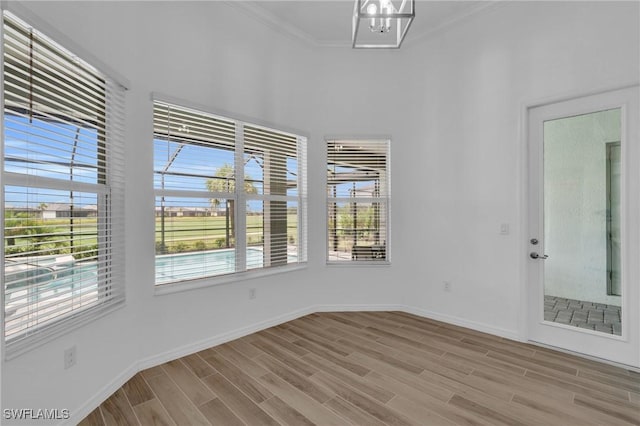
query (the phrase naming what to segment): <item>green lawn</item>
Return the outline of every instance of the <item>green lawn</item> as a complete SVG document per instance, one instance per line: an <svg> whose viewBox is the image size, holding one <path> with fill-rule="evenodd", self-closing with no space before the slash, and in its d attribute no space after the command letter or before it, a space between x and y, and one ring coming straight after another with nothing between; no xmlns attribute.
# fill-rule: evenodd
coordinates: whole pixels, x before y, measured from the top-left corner
<svg viewBox="0 0 640 426"><path fill-rule="evenodd" d="M165 252L183 252L227 247L226 219L223 215L215 217L171 217L165 218L164 230ZM263 239L263 215L249 215L247 219L247 245L254 245L261 244ZM297 217L294 213L287 216L287 238L290 244L297 242ZM155 225L156 247L157 251L162 251L162 222L160 217L156 217ZM229 247L234 245L234 237L230 236Z"/></svg>
<svg viewBox="0 0 640 426"><path fill-rule="evenodd" d="M211 249L227 247L226 219L223 215L215 217L166 217L164 225L164 237L165 247L162 251L162 222L160 217L155 217L155 233L156 249L160 252L169 253ZM11 223L7 221L5 225L15 233L24 235L35 229L39 230L37 239L32 236L11 239L8 232L5 236L5 247L8 253L25 252L46 246L52 254L71 253L69 245L64 246L56 245L52 242L69 239L70 223L68 219L29 219L29 224L25 225L25 221L15 220ZM91 247L97 245L97 218L75 218L74 225L75 246ZM263 237L263 215L248 215L247 220L247 244L252 245L258 245L262 243ZM290 244L295 244L298 238L297 231L297 215L290 213L287 217L287 239ZM234 246L232 235L228 246Z"/></svg>

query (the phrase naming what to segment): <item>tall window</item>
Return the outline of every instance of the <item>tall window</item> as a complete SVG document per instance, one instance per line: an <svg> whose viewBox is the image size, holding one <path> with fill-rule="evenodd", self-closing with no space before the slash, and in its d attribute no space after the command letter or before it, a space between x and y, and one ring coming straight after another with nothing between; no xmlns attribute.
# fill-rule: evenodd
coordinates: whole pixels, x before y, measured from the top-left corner
<svg viewBox="0 0 640 426"><path fill-rule="evenodd" d="M90 65L24 22L5 11L3 18L3 67L4 89L2 193L4 228L3 263L5 334L8 349L18 348L67 328L74 322L81 323L124 300L122 217L123 198L122 181L124 161L122 135L123 89Z"/></svg>
<svg viewBox="0 0 640 426"><path fill-rule="evenodd" d="M154 101L154 181L156 201L155 215L156 231L156 285L182 282L258 269L276 267L306 262L306 139L292 134L262 127L159 101Z"/></svg>
<svg viewBox="0 0 640 426"><path fill-rule="evenodd" d="M389 172L389 140L327 140L327 164L328 262L345 262L360 261L379 262L388 260L389 210L390 189Z"/></svg>

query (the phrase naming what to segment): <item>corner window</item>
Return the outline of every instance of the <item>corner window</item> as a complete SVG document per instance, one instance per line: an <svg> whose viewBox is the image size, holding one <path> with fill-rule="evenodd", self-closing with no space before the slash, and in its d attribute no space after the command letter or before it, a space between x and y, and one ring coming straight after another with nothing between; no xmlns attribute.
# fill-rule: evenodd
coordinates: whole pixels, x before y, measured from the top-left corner
<svg viewBox="0 0 640 426"><path fill-rule="evenodd" d="M327 219L328 227L327 244L328 250L327 257L329 263L368 262L385 262L389 260L388 240L389 234L389 209L390 191L389 168L389 140L327 140Z"/></svg>
<svg viewBox="0 0 640 426"><path fill-rule="evenodd" d="M124 300L123 229L122 221L123 201L123 88L81 59L8 12L3 12L3 56L4 101L2 147L3 153L2 176L3 230L4 334L9 352L30 346L36 341L81 323Z"/></svg>
<svg viewBox="0 0 640 426"><path fill-rule="evenodd" d="M160 101L154 101L154 182L156 201L155 213L156 285L188 282L201 279L297 264L306 262L306 139L300 136Z"/></svg>

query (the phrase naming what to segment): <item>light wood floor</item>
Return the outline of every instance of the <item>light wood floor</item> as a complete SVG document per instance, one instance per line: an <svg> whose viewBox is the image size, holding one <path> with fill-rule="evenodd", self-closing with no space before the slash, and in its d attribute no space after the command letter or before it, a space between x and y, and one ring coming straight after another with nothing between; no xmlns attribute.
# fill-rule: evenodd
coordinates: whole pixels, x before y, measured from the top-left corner
<svg viewBox="0 0 640 426"><path fill-rule="evenodd" d="M548 425L607 425L640 424L640 374L611 366L399 312L315 313L313 314L141 372L133 378L82 421L81 425L297 425L477 425L525 424Z"/></svg>

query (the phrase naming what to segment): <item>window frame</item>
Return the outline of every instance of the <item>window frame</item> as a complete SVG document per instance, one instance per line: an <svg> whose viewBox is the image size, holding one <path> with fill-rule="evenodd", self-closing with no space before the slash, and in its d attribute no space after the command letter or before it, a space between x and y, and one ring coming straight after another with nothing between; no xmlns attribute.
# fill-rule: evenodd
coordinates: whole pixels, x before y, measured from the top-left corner
<svg viewBox="0 0 640 426"><path fill-rule="evenodd" d="M326 265L333 267L356 267L360 266L371 267L386 267L391 265L391 173L391 150L392 140L391 136L384 135L382 136L325 136L325 153L326 157L325 166L325 176L328 176L324 186L326 206L325 207L325 245ZM386 194L380 197L354 197L364 203L373 202L384 205L383 213L380 217L384 219L384 231L386 236L384 246L384 260L372 259L353 260L353 251L350 259L339 260L330 258L332 230L331 226L330 209L332 205L341 202L350 202L354 198L329 195L328 171L330 166L329 161L329 144L344 141L351 143L376 143L385 144L385 156L386 162L385 173L386 177L385 182L386 189Z"/></svg>
<svg viewBox="0 0 640 426"><path fill-rule="evenodd" d="M218 193L196 191L191 195L208 196L216 195L229 200L234 200L235 204L233 220L236 228L234 245L236 268L235 272L204 276L158 284L154 275L154 294L159 296L236 282L259 277L274 275L307 268L308 233L307 228L308 191L307 184L307 154L308 139L304 132L281 125L276 125L252 118L214 109L181 99L155 92L151 94L152 108L158 103L172 105L179 108L189 109L221 120L232 121L235 125L234 163L235 171L235 191L227 193ZM251 201L267 200L271 196L263 194L251 194L236 190L244 187L245 180L244 161L244 126L246 126L282 134L297 138L297 158L299 165L298 194L295 198L297 205L298 227L297 231L299 244L297 250L299 258L297 262L284 265L253 268L247 269L246 262L247 243L246 238L246 202ZM161 192L154 184L154 199ZM185 191L180 196L188 196L191 191ZM156 140L154 128L152 143ZM178 195L178 190L170 193ZM154 228L154 242L156 232ZM238 267L243 265L244 269Z"/></svg>
<svg viewBox="0 0 640 426"><path fill-rule="evenodd" d="M97 280L98 291L98 301L85 307L75 308L44 321L41 325L31 326L8 337L6 327L5 251L4 242L0 248L0 255L2 264L0 301L2 305L2 356L6 359L11 359L125 306L124 198L124 93L129 85L128 81L117 74L90 53L70 40L19 4L2 4L1 8L3 22L0 31L1 60L3 71L3 77L0 89L0 98L3 108L0 124L2 164L0 171L3 177L0 187L0 197L3 207L0 211L0 220L4 223L1 231L3 242L5 238L5 211L6 201L5 186L17 186L39 190L85 192L96 197L96 213L101 219L96 224L97 253L95 257L98 265L107 267ZM34 31L47 43L67 57L86 65L104 80L104 106L103 112L105 139L100 143L101 136L97 136L96 164L104 163L98 167L97 181L93 183L26 175L5 171L5 86L4 70L5 13L8 19ZM74 121L69 115L67 121Z"/></svg>

